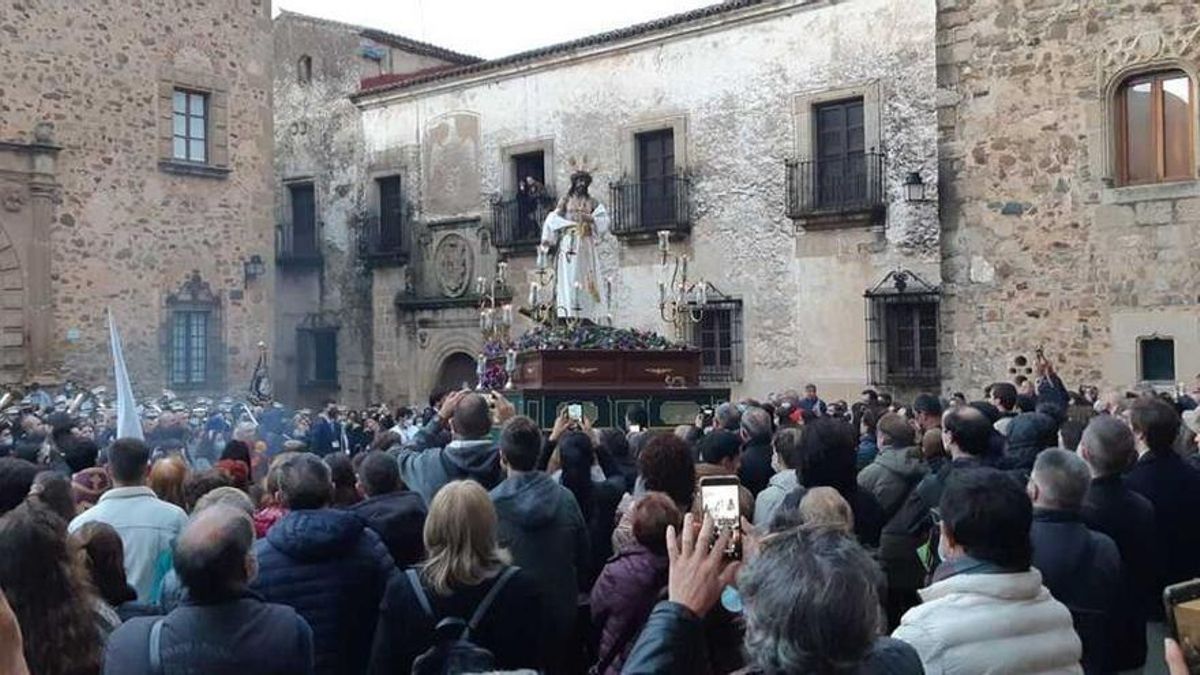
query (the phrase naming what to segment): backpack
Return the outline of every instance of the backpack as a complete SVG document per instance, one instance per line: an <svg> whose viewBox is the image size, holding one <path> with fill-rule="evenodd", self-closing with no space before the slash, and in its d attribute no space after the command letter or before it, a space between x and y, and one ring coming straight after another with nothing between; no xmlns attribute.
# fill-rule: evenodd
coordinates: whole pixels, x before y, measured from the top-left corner
<svg viewBox="0 0 1200 675"><path fill-rule="evenodd" d="M471 641L471 635L478 627L501 590L517 571L517 567L509 567L500 576L479 604L469 622L457 617L447 617L440 620L434 613L415 569L407 570L406 576L422 609L427 616L436 621L434 644L414 660L411 675L455 675L461 673L493 672L496 668L494 655Z"/></svg>

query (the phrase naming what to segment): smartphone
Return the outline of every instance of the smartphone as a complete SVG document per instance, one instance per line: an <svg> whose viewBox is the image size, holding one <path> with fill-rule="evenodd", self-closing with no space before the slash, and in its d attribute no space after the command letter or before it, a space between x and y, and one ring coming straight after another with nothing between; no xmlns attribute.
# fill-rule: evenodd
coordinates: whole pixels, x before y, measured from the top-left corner
<svg viewBox="0 0 1200 675"><path fill-rule="evenodd" d="M702 505L703 511L712 518L715 527L713 535L715 541L724 532L730 532L731 536L725 552L726 557L733 559L741 559L740 518L740 496L739 491L740 483L736 475L702 477L700 483Z"/></svg>
<svg viewBox="0 0 1200 675"><path fill-rule="evenodd" d="M583 408L581 404L569 404L567 407L569 419L578 422L582 420L583 412Z"/></svg>
<svg viewBox="0 0 1200 675"><path fill-rule="evenodd" d="M1181 647L1191 673L1200 673L1200 578L1166 587L1164 591L1164 598L1167 626L1171 635Z"/></svg>

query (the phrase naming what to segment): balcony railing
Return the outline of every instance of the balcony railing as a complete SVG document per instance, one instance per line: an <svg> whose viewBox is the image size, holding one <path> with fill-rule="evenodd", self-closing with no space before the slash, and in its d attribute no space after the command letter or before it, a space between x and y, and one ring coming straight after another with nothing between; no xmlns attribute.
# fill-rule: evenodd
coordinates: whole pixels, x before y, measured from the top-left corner
<svg viewBox="0 0 1200 675"><path fill-rule="evenodd" d="M360 256L369 264L377 266L403 263L407 258L408 249L405 238L407 228L405 223L384 223L378 215L371 215L364 219L359 244Z"/></svg>
<svg viewBox="0 0 1200 675"><path fill-rule="evenodd" d="M832 159L791 160L787 162L788 215L793 218L861 212L873 213L882 211L884 207L884 158L882 154L865 153Z"/></svg>
<svg viewBox="0 0 1200 675"><path fill-rule="evenodd" d="M690 196L688 179L683 176L673 175L667 177L637 181L626 181L610 184L613 233L619 235L652 235L659 230L688 231L690 227L689 204Z"/></svg>
<svg viewBox="0 0 1200 675"><path fill-rule="evenodd" d="M289 224L279 224L276 230L276 261L278 265L303 267L308 266L319 267L323 261L319 243L320 237L320 229L319 224L310 231L299 231Z"/></svg>
<svg viewBox="0 0 1200 675"><path fill-rule="evenodd" d="M493 231L493 243L498 249L505 250L525 249L533 250L540 241L542 225L547 215L556 205L556 198L552 195L547 194L535 197L517 196L503 198L492 203Z"/></svg>

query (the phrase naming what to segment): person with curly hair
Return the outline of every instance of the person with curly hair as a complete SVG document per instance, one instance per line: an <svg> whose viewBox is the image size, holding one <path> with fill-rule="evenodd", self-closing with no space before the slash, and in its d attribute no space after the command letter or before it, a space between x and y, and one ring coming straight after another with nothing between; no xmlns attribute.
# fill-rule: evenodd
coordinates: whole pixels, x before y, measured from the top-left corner
<svg viewBox="0 0 1200 675"><path fill-rule="evenodd" d="M617 526L612 534L613 552L619 552L636 542L633 533L632 507L644 492L654 491L666 493L683 513L691 511L696 485L695 464L691 450L684 441L671 434L658 434L649 439L638 458L639 478L639 487L634 496L626 495L617 508Z"/></svg>
<svg viewBox="0 0 1200 675"><path fill-rule="evenodd" d="M30 671L39 675L94 675L100 672L102 661L102 636L95 612L95 597L88 587L86 574L68 547L64 521L47 508L36 502L26 501L0 519L0 586L12 607L23 636L24 655Z"/></svg>

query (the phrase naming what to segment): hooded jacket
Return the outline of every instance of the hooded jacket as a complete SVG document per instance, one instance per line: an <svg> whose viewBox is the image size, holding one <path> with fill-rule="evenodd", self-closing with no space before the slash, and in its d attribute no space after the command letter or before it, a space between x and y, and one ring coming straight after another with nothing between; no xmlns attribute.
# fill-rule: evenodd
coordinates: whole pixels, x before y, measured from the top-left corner
<svg viewBox="0 0 1200 675"><path fill-rule="evenodd" d="M420 495L406 490L399 490L394 492L372 496L352 506L347 510L357 515L382 539L397 566L404 567L415 564L424 558L423 526L428 512Z"/></svg>
<svg viewBox="0 0 1200 675"><path fill-rule="evenodd" d="M885 520L896 514L908 494L929 471L923 460L921 450L915 447L899 448L884 445L871 464L862 469L857 476L857 482L860 488L872 494L877 500L884 514Z"/></svg>
<svg viewBox="0 0 1200 675"><path fill-rule="evenodd" d="M589 533L573 494L542 472L528 472L511 476L490 492L499 518L499 544L511 552L514 564L528 572L538 585L546 610L549 628L565 636L574 624L577 610L577 596L580 590L580 579L589 564Z"/></svg>
<svg viewBox="0 0 1200 675"><path fill-rule="evenodd" d="M1008 573L961 573L937 582L919 592L924 603L906 612L892 637L906 642L915 648L927 673L987 673L1002 668L1003 672L1015 674L1051 673L1080 673L1081 645L1073 627L1071 613L1043 587L1040 573L1035 568L1024 572Z"/></svg>
<svg viewBox="0 0 1200 675"><path fill-rule="evenodd" d="M490 491L502 480L499 451L490 439L477 440L454 440L442 448L431 448L420 451L404 448L394 448L392 452L398 463L402 480L407 487L421 495L426 505L430 504L435 494L441 487L454 480L467 479L474 480Z"/></svg>
<svg viewBox="0 0 1200 675"><path fill-rule="evenodd" d="M788 495L800 488L799 478L795 470L790 469L775 473L771 478L767 487L756 497L753 521L754 526L763 532L767 531L774 516Z"/></svg>
<svg viewBox="0 0 1200 675"><path fill-rule="evenodd" d="M997 468L1019 472L1023 478L1027 478L1039 453L1046 448L1052 448L1058 445L1058 423L1051 417L1045 414L1035 412L1020 414L1012 418L1008 428L1007 443L1004 454L1000 459Z"/></svg>
<svg viewBox="0 0 1200 675"><path fill-rule="evenodd" d="M397 569L380 538L352 513L332 509L293 510L271 528L266 537L255 542L254 549L260 571L251 588L267 600L294 608L312 627L316 673L339 674L357 674L365 671L370 653L379 605L388 580Z"/></svg>

